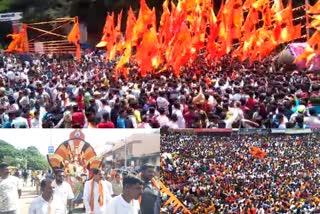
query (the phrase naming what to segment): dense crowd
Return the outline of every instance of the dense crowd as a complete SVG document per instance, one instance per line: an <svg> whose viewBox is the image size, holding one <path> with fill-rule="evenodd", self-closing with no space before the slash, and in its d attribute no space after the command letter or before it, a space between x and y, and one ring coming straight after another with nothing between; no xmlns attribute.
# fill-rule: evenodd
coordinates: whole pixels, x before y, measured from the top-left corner
<svg viewBox="0 0 320 214"><path fill-rule="evenodd" d="M172 133L161 137L161 179L174 195L193 213L255 213L259 214L268 213L320 213L320 155L319 133L300 135L272 136L252 135L224 137L204 136ZM249 151L252 146L259 148L268 154L265 158L254 158ZM163 211L169 213L175 208L171 205L162 206ZM166 195L162 195L162 204L168 199Z"/></svg>
<svg viewBox="0 0 320 214"><path fill-rule="evenodd" d="M115 62L105 62L105 55L98 51L84 55L80 63L64 56L48 55L21 55L6 54L0 55L0 110L1 118L0 125L4 128L41 128L55 127L76 128L80 127L97 128L156 128L163 127L178 128L253 127L296 128L319 127L320 101L319 94L320 86L316 80L316 75L279 66L272 63L271 57L259 62L251 63L247 62L241 63L229 56L225 56L219 63L213 64L201 56L191 65L182 69L181 77L175 77L169 68L155 71L144 77L139 76L139 66L128 63L130 72L127 76L114 72Z"/></svg>

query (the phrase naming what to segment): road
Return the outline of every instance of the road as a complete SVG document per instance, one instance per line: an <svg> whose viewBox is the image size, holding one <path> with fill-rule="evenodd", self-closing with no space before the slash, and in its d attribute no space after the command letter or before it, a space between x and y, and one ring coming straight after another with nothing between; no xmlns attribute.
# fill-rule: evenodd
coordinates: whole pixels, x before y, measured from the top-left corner
<svg viewBox="0 0 320 214"><path fill-rule="evenodd" d="M23 187L22 190L22 194L20 200L20 213L23 214L27 214L31 203L33 199L37 197L36 190L36 188L35 187L31 187L29 183L28 185Z"/></svg>

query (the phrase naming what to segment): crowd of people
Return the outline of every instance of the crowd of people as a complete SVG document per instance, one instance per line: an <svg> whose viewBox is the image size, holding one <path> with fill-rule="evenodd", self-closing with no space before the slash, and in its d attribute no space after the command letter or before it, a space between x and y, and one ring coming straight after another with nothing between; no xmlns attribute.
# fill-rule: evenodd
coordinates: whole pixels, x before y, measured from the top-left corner
<svg viewBox="0 0 320 214"><path fill-rule="evenodd" d="M64 169L54 169L52 173L37 174L33 180L39 179L40 191L36 193L37 197L32 200L28 211L21 211L19 199L23 192L23 187L18 171L12 173L9 165L5 163L0 163L0 213L13 214L25 213L34 214L42 214L61 213L65 214L73 212L75 207L82 204L83 212L90 214L121 214L125 213L130 214L160 214L160 196L158 179L155 175L155 167L150 164L144 164L139 173L135 172L129 172L121 173L113 170L107 175L105 170L99 169L92 169L91 178L85 178L77 175L75 180L71 179ZM27 180L31 179L31 176L27 176Z"/></svg>
<svg viewBox="0 0 320 214"><path fill-rule="evenodd" d="M234 127L273 128L303 128L320 126L320 106L319 97L320 87L315 74L309 74L304 71L293 70L274 64L271 57L255 63L238 62L230 56L224 56L218 64L212 64L200 55L193 65L182 68L181 76L176 78L170 68L153 72L144 77L139 76L139 66L128 64L130 72L126 77L114 71L115 62L105 62L105 54L97 51L82 56L82 62L77 62L64 56L50 55L32 55L24 56L9 54L0 54L0 124L2 128L50 128L54 127L75 128L158 128L162 127L177 128L230 128Z"/></svg>
<svg viewBox="0 0 320 214"><path fill-rule="evenodd" d="M221 136L188 134L184 133L171 133L161 135L161 179L174 195L194 214L229 213L255 213L259 214L270 213L320 213L320 146L319 142L320 133L315 133L303 135L258 135L260 134ZM168 199L167 195L162 194L162 211L171 214L175 207L173 203L163 206ZM250 151L253 146L266 153L266 157L256 158ZM179 209L177 213L184 213Z"/></svg>

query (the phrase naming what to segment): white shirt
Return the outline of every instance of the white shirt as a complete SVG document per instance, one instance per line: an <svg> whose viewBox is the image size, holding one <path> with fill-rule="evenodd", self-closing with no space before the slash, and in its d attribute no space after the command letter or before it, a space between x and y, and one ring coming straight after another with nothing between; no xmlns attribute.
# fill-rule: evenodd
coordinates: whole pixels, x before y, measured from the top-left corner
<svg viewBox="0 0 320 214"><path fill-rule="evenodd" d="M31 121L31 128L43 128L40 126L40 122L39 119L33 118Z"/></svg>
<svg viewBox="0 0 320 214"><path fill-rule="evenodd" d="M5 179L1 179L0 177L0 212L2 212L18 210L18 208L19 200L18 189L22 189L22 187L21 183L17 177L13 176L9 176Z"/></svg>
<svg viewBox="0 0 320 214"><path fill-rule="evenodd" d="M180 129L181 128L185 128L185 120L184 118L181 110L176 109L174 110L173 110L172 114L176 114L178 119L177 123Z"/></svg>
<svg viewBox="0 0 320 214"><path fill-rule="evenodd" d="M156 101L158 108L164 107L162 108L164 108L166 113L169 113L168 109L169 105L170 104L166 98L162 97L158 97L156 100Z"/></svg>
<svg viewBox="0 0 320 214"><path fill-rule="evenodd" d="M94 208L93 213L96 214L101 214L105 213L107 209L109 210L106 205L111 199L111 194L109 191L109 185L104 181L102 181L102 185L104 197L104 201L103 206L100 207L98 200L99 198L99 186L97 182L94 182L94 191L93 189L94 195ZM90 181L86 181L84 188L83 198L83 202L86 210L86 214L91 213L90 201L91 197L91 184L92 180L88 180ZM112 184L111 187L112 189Z"/></svg>
<svg viewBox="0 0 320 214"><path fill-rule="evenodd" d="M111 197L113 194L113 190L112 183L106 180L102 181L105 182L108 189L108 191Z"/></svg>
<svg viewBox="0 0 320 214"><path fill-rule="evenodd" d="M118 195L111 200L107 207L109 207L108 208L107 212L104 213L109 214L139 214L140 208L140 206L138 200L132 200L131 203L126 202L123 198L122 195Z"/></svg>
<svg viewBox="0 0 320 214"><path fill-rule="evenodd" d="M56 203L63 209L62 211L63 213L67 213L67 201L74 198L74 195L71 187L69 183L65 182L64 181L61 185L57 185L55 180L54 182L53 180L53 186L55 187L54 191L53 196L56 200Z"/></svg>
<svg viewBox="0 0 320 214"><path fill-rule="evenodd" d="M161 127L162 127L169 124L170 120L169 119L166 115L161 115L156 118L156 119L160 126Z"/></svg>
<svg viewBox="0 0 320 214"><path fill-rule="evenodd" d="M63 207L59 206L59 202L57 202L55 198L51 201L49 202L43 199L42 195L40 195L32 201L29 209L29 213L27 214L50 214L49 212L51 209L51 213L56 214L64 214L63 209Z"/></svg>

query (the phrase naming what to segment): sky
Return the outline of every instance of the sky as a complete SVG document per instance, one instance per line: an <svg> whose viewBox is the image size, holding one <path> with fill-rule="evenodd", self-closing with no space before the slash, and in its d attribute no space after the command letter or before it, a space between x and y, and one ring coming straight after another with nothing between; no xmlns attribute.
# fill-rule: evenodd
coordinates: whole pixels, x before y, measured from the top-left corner
<svg viewBox="0 0 320 214"><path fill-rule="evenodd" d="M35 146L44 155L48 154L48 146L54 146L54 150L63 142L69 139L70 133L75 129L4 129L0 129L0 140L3 140L19 149L26 148L30 146ZM106 142L115 143L135 133L149 133L155 130L137 129L81 129L85 136L85 141L91 144L94 148L97 154L98 155L107 150L111 150L112 146L110 145L106 145Z"/></svg>

